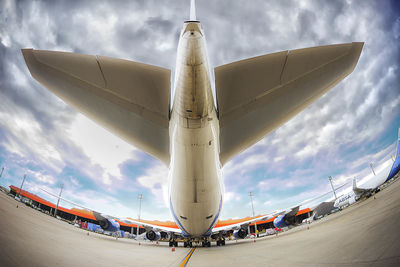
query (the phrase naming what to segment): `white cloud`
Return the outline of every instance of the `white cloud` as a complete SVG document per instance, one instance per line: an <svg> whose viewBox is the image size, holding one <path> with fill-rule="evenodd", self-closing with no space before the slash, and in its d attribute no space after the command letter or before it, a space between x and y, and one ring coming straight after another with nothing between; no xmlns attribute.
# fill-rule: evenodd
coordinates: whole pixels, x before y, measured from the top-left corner
<svg viewBox="0 0 400 267"><path fill-rule="evenodd" d="M77 187L80 187L81 186L77 179L70 177L70 180L73 185Z"/></svg>
<svg viewBox="0 0 400 267"><path fill-rule="evenodd" d="M247 156L243 159L239 161L233 160L229 162L225 165L223 169L223 173L225 177L230 177L230 176L239 174L244 175L245 172L249 172L252 168L267 164L269 160L268 156L263 153L259 154L260 153L254 153L246 152Z"/></svg>
<svg viewBox="0 0 400 267"><path fill-rule="evenodd" d="M263 205L268 206L269 206L273 203L272 200L268 200L264 202Z"/></svg>
<svg viewBox="0 0 400 267"><path fill-rule="evenodd" d="M241 199L240 195L234 192L225 192L224 195L224 203L227 203L233 201L240 201Z"/></svg>
<svg viewBox="0 0 400 267"><path fill-rule="evenodd" d="M56 147L51 144L47 138L46 132L43 130L41 125L37 122L33 116L22 111L21 111L16 115L10 116L9 112L0 109L0 126L9 129L7 139L2 144L10 153L14 153L24 158L28 159L34 156L44 165L56 171L60 171L64 164L60 154L57 150Z"/></svg>
<svg viewBox="0 0 400 267"><path fill-rule="evenodd" d="M144 187L150 189L155 199L159 202L164 203L165 207L169 207L168 192L168 168L160 163L156 163L158 164L147 169L143 175L137 178L137 182Z"/></svg>
<svg viewBox="0 0 400 267"><path fill-rule="evenodd" d="M27 176L33 176L38 182L53 185L55 184L56 180L53 176L46 174L41 173L43 172L38 171L34 171L28 170L27 172Z"/></svg>
<svg viewBox="0 0 400 267"><path fill-rule="evenodd" d="M91 164L100 166L103 171L101 178L101 181L105 184L110 185L113 179L121 180L122 176L120 168L121 164L130 159L135 159L134 148L130 145L87 118L79 113L67 131L69 138L79 147L90 160Z"/></svg>
<svg viewBox="0 0 400 267"><path fill-rule="evenodd" d="M283 156L277 156L279 157L275 157L273 160L274 162L278 162L285 159L285 157Z"/></svg>
<svg viewBox="0 0 400 267"><path fill-rule="evenodd" d="M297 179L295 178L288 179L276 178L267 179L259 182L258 184L258 188L262 190L268 191L272 189L277 190L285 190L293 188L300 187L307 185L308 181L306 181L301 177Z"/></svg>

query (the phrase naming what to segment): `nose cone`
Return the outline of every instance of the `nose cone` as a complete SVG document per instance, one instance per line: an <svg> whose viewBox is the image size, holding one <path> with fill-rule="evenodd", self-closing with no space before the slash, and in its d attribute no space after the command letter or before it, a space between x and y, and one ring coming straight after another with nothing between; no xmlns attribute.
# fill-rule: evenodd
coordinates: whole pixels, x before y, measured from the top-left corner
<svg viewBox="0 0 400 267"><path fill-rule="evenodd" d="M212 219L205 219L207 215L205 214L207 213L198 213L194 212L192 213L191 214L191 218L190 222L185 220L181 220L181 221L183 225L190 235L195 236L201 236L205 234L209 229L211 225L212 221Z"/></svg>

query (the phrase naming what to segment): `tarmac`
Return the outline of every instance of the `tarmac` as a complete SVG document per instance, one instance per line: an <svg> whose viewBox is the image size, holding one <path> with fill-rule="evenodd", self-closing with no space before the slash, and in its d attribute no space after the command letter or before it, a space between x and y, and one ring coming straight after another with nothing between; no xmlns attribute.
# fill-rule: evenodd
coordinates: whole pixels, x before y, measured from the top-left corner
<svg viewBox="0 0 400 267"><path fill-rule="evenodd" d="M373 197L357 203L341 211L309 224L300 226L278 235L259 238L255 242L251 239L227 242L226 246L220 247L214 245L209 248L197 247L193 249L178 247L173 252L166 242L155 243L122 238L118 239L80 229L35 210L0 192L0 266L169 266L336 266L400 266L400 178Z"/></svg>

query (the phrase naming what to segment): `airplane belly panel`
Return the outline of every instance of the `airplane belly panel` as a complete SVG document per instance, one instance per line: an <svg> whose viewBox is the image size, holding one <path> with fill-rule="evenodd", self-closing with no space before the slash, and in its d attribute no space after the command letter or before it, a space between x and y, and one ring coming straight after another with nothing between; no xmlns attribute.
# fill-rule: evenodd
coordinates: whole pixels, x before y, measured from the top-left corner
<svg viewBox="0 0 400 267"><path fill-rule="evenodd" d="M200 236L205 234L216 220L218 216L222 204L221 176L220 170L218 164L217 146L211 124L207 123L206 127L198 129L189 129L182 127L175 133L173 151L174 165L171 169L171 185L170 192L172 208L176 222L183 227L184 231L193 236Z"/></svg>

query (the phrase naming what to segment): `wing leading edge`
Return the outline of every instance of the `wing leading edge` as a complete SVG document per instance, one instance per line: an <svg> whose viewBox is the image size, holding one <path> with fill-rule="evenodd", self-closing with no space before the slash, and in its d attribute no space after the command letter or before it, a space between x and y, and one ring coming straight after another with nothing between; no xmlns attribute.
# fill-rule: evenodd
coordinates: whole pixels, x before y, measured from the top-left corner
<svg viewBox="0 0 400 267"><path fill-rule="evenodd" d="M63 100L90 118L128 142L158 159L167 165L169 164L169 135L168 131L169 119L170 87L170 70L158 67L130 61L100 56L83 55L72 53L27 49L21 49L26 63L33 77Z"/></svg>
<svg viewBox="0 0 400 267"><path fill-rule="evenodd" d="M352 43L315 47L281 52L265 55L232 63L215 68L215 78L220 126L220 160L223 165L231 158L255 143L307 107L352 72L358 61L363 45L360 41Z"/></svg>

